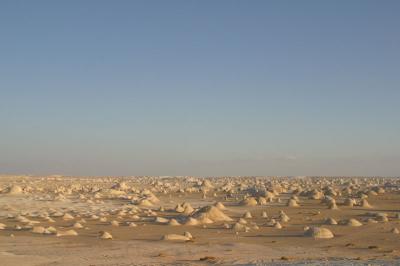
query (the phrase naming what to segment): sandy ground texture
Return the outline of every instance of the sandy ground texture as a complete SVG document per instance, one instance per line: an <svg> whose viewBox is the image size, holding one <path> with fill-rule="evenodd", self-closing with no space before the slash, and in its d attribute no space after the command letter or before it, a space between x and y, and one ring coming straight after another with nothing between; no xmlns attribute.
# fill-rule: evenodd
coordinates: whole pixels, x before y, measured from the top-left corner
<svg viewBox="0 0 400 266"><path fill-rule="evenodd" d="M75 177L53 176L44 177L0 175L0 265L242 265L400 265L400 178L303 177L229 177L209 178L187 177Z"/></svg>

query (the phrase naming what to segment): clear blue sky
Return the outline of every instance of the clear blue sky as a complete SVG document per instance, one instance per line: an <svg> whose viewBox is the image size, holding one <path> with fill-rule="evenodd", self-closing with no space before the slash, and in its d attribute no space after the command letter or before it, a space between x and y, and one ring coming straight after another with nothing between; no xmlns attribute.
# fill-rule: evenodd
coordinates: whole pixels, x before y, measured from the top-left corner
<svg viewBox="0 0 400 266"><path fill-rule="evenodd" d="M0 1L0 173L95 175L383 175L400 176L400 1L337 0L332 1L42 1Z"/></svg>

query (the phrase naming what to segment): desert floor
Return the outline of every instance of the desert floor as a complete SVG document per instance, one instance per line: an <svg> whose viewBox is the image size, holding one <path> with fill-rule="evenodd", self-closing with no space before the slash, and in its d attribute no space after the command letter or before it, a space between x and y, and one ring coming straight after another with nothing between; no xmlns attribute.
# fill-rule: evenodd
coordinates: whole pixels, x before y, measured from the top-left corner
<svg viewBox="0 0 400 266"><path fill-rule="evenodd" d="M323 177L301 178L253 177L246 178L232 177L215 178L173 177L162 178L152 177L62 177L0 176L0 265L205 265L209 264L232 265L304 265L338 265L354 263L354 265L400 265L400 234L396 233L396 228L400 230L400 180L393 178L335 178ZM305 232L314 227L328 229L334 236L327 238L317 235L310 236ZM192 235L187 239L166 240L164 236L174 234L183 236L186 231ZM362 226L350 226L345 222L352 218L360 222ZM190 216L197 221L199 225L185 225ZM224 207L213 207L212 211L200 207L213 206L218 202ZM339 224L326 224L326 218L333 218ZM288 206L289 199L295 200L299 206ZM107 231L113 239L101 239ZM349 198L355 201L351 207L345 203ZM69 230L75 231L72 235L62 233ZM254 199L256 203L250 203L245 199ZM175 219L177 226L170 223L171 219ZM362 205L363 198L370 206ZM332 201L338 208L330 208ZM282 219L282 213L290 220ZM277 223L283 227L278 229Z"/></svg>

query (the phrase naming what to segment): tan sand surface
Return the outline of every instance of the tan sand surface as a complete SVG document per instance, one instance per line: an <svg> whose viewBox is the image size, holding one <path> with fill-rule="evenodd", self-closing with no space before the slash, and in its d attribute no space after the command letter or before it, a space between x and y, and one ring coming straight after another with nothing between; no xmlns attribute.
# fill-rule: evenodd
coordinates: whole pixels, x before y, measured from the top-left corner
<svg viewBox="0 0 400 266"><path fill-rule="evenodd" d="M0 176L0 234L0 265L205 265L209 264L236 265L279 263L299 263L312 260L334 261L341 260L351 260L355 262L380 261L389 265L399 263L400 253L400 234L395 233L400 227L400 180L396 178L304 177L225 177L213 178L179 177L66 177ZM334 219L338 224L326 223L328 218ZM354 206L347 205L349 199L354 199ZM352 226L355 220L359 221L362 226ZM189 220L197 222L192 225L184 225Z"/></svg>

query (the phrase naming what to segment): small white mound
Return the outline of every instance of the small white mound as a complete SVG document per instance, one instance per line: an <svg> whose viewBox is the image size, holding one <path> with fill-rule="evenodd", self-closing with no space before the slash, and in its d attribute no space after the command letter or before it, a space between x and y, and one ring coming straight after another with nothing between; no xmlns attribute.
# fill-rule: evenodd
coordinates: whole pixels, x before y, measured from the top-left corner
<svg viewBox="0 0 400 266"><path fill-rule="evenodd" d="M194 226L199 225L199 221L197 219L190 217L189 217L187 221L186 220L185 225L192 226Z"/></svg>
<svg viewBox="0 0 400 266"><path fill-rule="evenodd" d="M189 232L185 232L183 235L175 234L168 234L163 236L162 239L163 240L170 241L174 241L183 242L190 241L194 238L192 236Z"/></svg>
<svg viewBox="0 0 400 266"><path fill-rule="evenodd" d="M325 221L325 224L330 225L337 225L337 221L335 219L331 218L327 218Z"/></svg>
<svg viewBox="0 0 400 266"><path fill-rule="evenodd" d="M251 213L248 211L244 213L243 218L251 219L252 217Z"/></svg>
<svg viewBox="0 0 400 266"><path fill-rule="evenodd" d="M232 219L221 211L221 210L214 206L205 206L193 213L192 217L203 223L208 220L214 221L215 222L219 222L232 221Z"/></svg>
<svg viewBox="0 0 400 266"><path fill-rule="evenodd" d="M75 230L71 229L72 230L62 231L58 231L56 235L57 237L68 236L77 236L78 234Z"/></svg>
<svg viewBox="0 0 400 266"><path fill-rule="evenodd" d="M156 217L154 221L157 223L161 224L165 224L169 222L170 221L166 218L162 217Z"/></svg>
<svg viewBox="0 0 400 266"><path fill-rule="evenodd" d="M247 224L247 221L243 218L239 218L238 223L243 224Z"/></svg>
<svg viewBox="0 0 400 266"><path fill-rule="evenodd" d="M184 208L183 214L188 215L189 215L194 212L194 208L188 203L184 203L186 204L182 205Z"/></svg>
<svg viewBox="0 0 400 266"><path fill-rule="evenodd" d="M226 208L223 203L219 202L217 202L217 204L216 202L214 206L221 210L226 210Z"/></svg>
<svg viewBox="0 0 400 266"><path fill-rule="evenodd" d="M267 198L263 197L259 197L258 200L259 205L267 205Z"/></svg>
<svg viewBox="0 0 400 266"><path fill-rule="evenodd" d="M299 206L298 202L294 199L289 199L288 203L287 204L288 207L299 207Z"/></svg>
<svg viewBox="0 0 400 266"><path fill-rule="evenodd" d="M333 201L328 204L328 209L333 210L339 210L339 209L335 201Z"/></svg>
<svg viewBox="0 0 400 266"><path fill-rule="evenodd" d="M39 234L44 234L46 232L46 228L42 226L34 226L31 231L32 233Z"/></svg>
<svg viewBox="0 0 400 266"><path fill-rule="evenodd" d="M361 203L361 207L364 208L372 208L372 207L366 199L362 199Z"/></svg>
<svg viewBox="0 0 400 266"><path fill-rule="evenodd" d="M240 205L245 206L256 206L258 204L257 200L253 197L249 197L245 199L240 202Z"/></svg>
<svg viewBox="0 0 400 266"><path fill-rule="evenodd" d="M246 227L245 225L238 222L239 223L235 223L234 227L233 225L233 230L237 232L242 232L246 231Z"/></svg>
<svg viewBox="0 0 400 266"><path fill-rule="evenodd" d="M282 229L282 225L278 222L276 222L273 227L277 229Z"/></svg>
<svg viewBox="0 0 400 266"><path fill-rule="evenodd" d="M351 198L346 198L344 202L344 205L348 207L353 207L355 204L355 200Z"/></svg>
<svg viewBox="0 0 400 266"><path fill-rule="evenodd" d="M68 213L65 213L62 218L64 220L71 220L75 218L70 214Z"/></svg>
<svg viewBox="0 0 400 266"><path fill-rule="evenodd" d="M57 232L56 228L55 228L51 226L49 227L47 227L46 230L52 234L56 234Z"/></svg>
<svg viewBox="0 0 400 266"><path fill-rule="evenodd" d="M18 195L23 193L23 189L20 186L16 185L12 185L9 189L8 194L13 195Z"/></svg>
<svg viewBox="0 0 400 266"><path fill-rule="evenodd" d="M357 220L353 218L352 218L350 219L349 219L345 221L342 222L343 225L356 227L364 225L362 223Z"/></svg>
<svg viewBox="0 0 400 266"><path fill-rule="evenodd" d="M185 209L184 207L179 204L175 207L175 211L179 213L183 213Z"/></svg>
<svg viewBox="0 0 400 266"><path fill-rule="evenodd" d="M168 225L173 226L180 226L181 224L175 219L173 218L169 220Z"/></svg>
<svg viewBox="0 0 400 266"><path fill-rule="evenodd" d="M153 205L153 204L150 200L146 199L144 199L140 201L139 204L140 206L147 207L152 207Z"/></svg>
<svg viewBox="0 0 400 266"><path fill-rule="evenodd" d="M128 222L128 226L131 227L138 227L136 226L138 225L133 222Z"/></svg>
<svg viewBox="0 0 400 266"><path fill-rule="evenodd" d="M119 222L115 220L114 220L110 222L110 225L115 226L119 226Z"/></svg>
<svg viewBox="0 0 400 266"><path fill-rule="evenodd" d="M103 231L101 232L100 233L100 238L106 240L112 239L113 238L111 234L109 232Z"/></svg>
<svg viewBox="0 0 400 266"><path fill-rule="evenodd" d="M73 224L73 227L77 229L79 229L83 228L83 225L81 223L77 222Z"/></svg>
<svg viewBox="0 0 400 266"><path fill-rule="evenodd" d="M280 211L280 213L279 218L281 222L285 222L285 223L289 221L290 219L290 217L282 211Z"/></svg>
<svg viewBox="0 0 400 266"><path fill-rule="evenodd" d="M395 234L399 234L400 233L399 230L400 229L394 228L391 230L391 233Z"/></svg>
<svg viewBox="0 0 400 266"><path fill-rule="evenodd" d="M387 222L389 221L388 216L386 213L378 213L375 215L376 217L375 219L380 222Z"/></svg>
<svg viewBox="0 0 400 266"><path fill-rule="evenodd" d="M313 227L311 228L310 228L304 232L304 235L308 237L312 237L316 239L329 239L334 237L333 233L328 229L327 228L319 227Z"/></svg>

